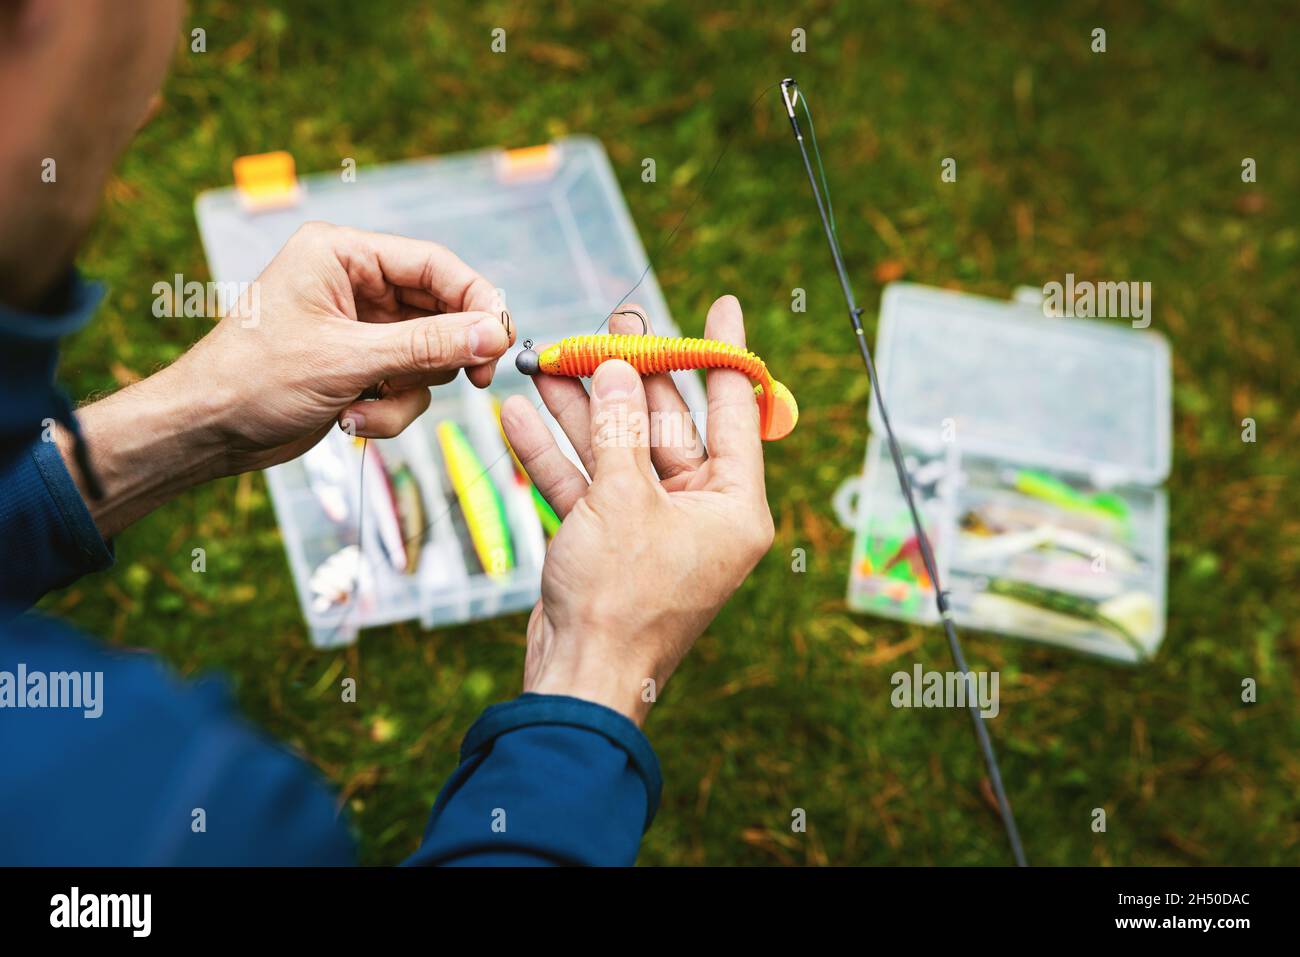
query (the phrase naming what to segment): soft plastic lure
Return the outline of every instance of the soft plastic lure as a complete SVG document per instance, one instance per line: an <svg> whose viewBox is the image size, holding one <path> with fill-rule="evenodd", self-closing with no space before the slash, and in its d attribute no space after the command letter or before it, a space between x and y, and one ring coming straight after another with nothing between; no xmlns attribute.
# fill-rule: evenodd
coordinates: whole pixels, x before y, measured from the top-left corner
<svg viewBox="0 0 1300 957"><path fill-rule="evenodd" d="M540 373L576 377L590 377L602 362L613 359L625 360L644 376L673 371L696 369L732 369L742 372L755 383L754 390L759 407L761 436L765 441L784 438L794 427L798 417L797 403L788 388L773 378L762 359L752 352L726 342L708 339L620 334L570 336L537 352L528 340L516 360L518 371L530 376Z"/></svg>
<svg viewBox="0 0 1300 957"><path fill-rule="evenodd" d="M495 579L506 578L514 565L514 554L503 499L466 435L455 421L445 420L439 423L436 430L446 467L466 522L475 551L486 574Z"/></svg>

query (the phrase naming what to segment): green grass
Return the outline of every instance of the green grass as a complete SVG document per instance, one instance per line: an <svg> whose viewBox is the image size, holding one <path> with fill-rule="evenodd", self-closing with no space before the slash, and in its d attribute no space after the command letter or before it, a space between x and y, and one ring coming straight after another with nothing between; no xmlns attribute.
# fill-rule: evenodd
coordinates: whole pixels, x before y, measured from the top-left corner
<svg viewBox="0 0 1300 957"><path fill-rule="evenodd" d="M207 277L191 204L199 190L228 184L234 156L288 147L303 172L337 168L345 155L367 164L586 132L603 139L678 324L697 335L712 297L733 291L745 306L752 339L798 396L804 417L792 437L768 450L768 488L778 531L775 547L683 664L646 727L665 769L664 805L642 848L644 864L1001 864L1010 860L965 715L892 709L888 677L900 662L947 668L942 634L848 613L844 596L851 538L829 509L837 483L861 467L868 396L803 174L775 90L752 114L748 107L762 88L792 74L812 98L844 246L873 336L882 280L893 276L997 296L1065 274L1152 282L1155 328L1170 338L1174 356L1175 456L1170 488L1169 632L1158 659L1141 669L1122 669L1046 648L971 633L965 641L972 666L1000 669L1004 703L991 727L1031 861L1042 864L1294 863L1300 859L1299 574L1296 266L1300 252L1300 162L1296 162L1297 12L1286 4L1097 3L1044 12L1041 4L900 3L749 6L702 14L693 2L648 3L635 15L608 3L557 3L554 14L505 3L262 3L196 2L189 23L207 29L207 54L179 53L161 112L121 162L82 265L112 287L98 322L68 345L62 375L78 399L169 362L205 331L205 320L152 318L150 286L174 273ZM225 671L251 719L304 752L343 791L366 863L394 863L413 850L465 729L485 705L518 692L524 616L423 634L414 624L366 632L357 647L321 654L308 646L264 481L253 474L193 491L120 536L117 567L47 599L44 606L115 643L151 647L186 675ZM736 139L674 242L660 249L733 131ZM358 678L358 704L338 703L340 677ZM508 53L489 55L490 29L508 28ZM191 547L208 549L207 575L189 573ZM1258 679L1259 704L1240 703L1240 681ZM958 159L958 183L940 183L940 160ZM643 156L657 158L658 184L640 182ZM808 289L809 312L790 313L794 286ZM808 833L790 833L792 808L808 810ZM1095 26L1107 28L1108 53L1088 51ZM1239 441L1244 416L1258 420L1258 443ZM792 28L808 30L808 53L790 52ZM1240 182L1245 156L1258 160L1259 183ZM1092 807L1108 810L1107 833L1091 832ZM789 553L807 549L808 572L792 574Z"/></svg>

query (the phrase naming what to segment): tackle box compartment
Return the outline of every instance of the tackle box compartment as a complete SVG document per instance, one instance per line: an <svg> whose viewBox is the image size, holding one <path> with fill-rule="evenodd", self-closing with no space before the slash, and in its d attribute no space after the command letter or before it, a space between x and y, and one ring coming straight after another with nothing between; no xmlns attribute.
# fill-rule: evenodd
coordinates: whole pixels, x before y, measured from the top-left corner
<svg viewBox="0 0 1300 957"><path fill-rule="evenodd" d="M542 404L530 380L514 370L514 356L525 338L542 345L569 335L596 333L609 312L626 297L646 309L658 335L679 335L601 144L591 137L575 136L526 150L483 150L357 169L351 178L336 172L300 177L290 200L278 207L251 212L235 187L208 191L196 198L196 215L213 280L222 285L253 281L298 227L313 219L442 243L496 285L517 329L518 344L500 361L491 389L478 391L462 377L434 391L430 408L397 439L371 441L390 471L404 464L414 478L427 526L413 573L397 571L384 548L384 527L368 483L387 479L368 463L360 469L360 445L336 428L307 455L264 472L311 641L320 648L351 643L361 629L413 619L430 628L527 610L538 598L545 537L528 486L520 484L500 432L492 401L523 392L536 405L569 458L578 461L573 448ZM481 481L491 481L501 504L515 559L509 572L490 576L472 548L436 435L438 421L456 421L482 466ZM706 396L697 372L673 374L703 435ZM362 581L346 600L324 608L311 582L325 580Z"/></svg>
<svg viewBox="0 0 1300 957"><path fill-rule="evenodd" d="M1163 488L1171 460L1170 359L1163 336L1104 321L1048 317L1031 289L1005 301L897 282L883 292L876 353L881 386L956 623L962 626L1047 642L1116 661L1136 662L1153 656L1165 634L1167 507ZM841 521L855 532L847 601L854 610L923 624L939 624L932 591L915 545L911 522L873 399L864 471L843 483L834 502Z"/></svg>

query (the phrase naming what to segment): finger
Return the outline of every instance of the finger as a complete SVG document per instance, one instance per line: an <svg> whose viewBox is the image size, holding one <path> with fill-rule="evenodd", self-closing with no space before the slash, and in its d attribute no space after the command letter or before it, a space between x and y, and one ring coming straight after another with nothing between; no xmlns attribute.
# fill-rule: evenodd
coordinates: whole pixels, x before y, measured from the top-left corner
<svg viewBox="0 0 1300 957"><path fill-rule="evenodd" d="M397 435L428 408L431 398L428 388L420 387L411 389L388 392L383 398L355 403L339 414L339 423L344 430L359 437L370 438L390 438Z"/></svg>
<svg viewBox="0 0 1300 957"><path fill-rule="evenodd" d="M600 365L593 376L590 421L592 454L594 459L593 482L612 477L637 475L648 479L651 467L648 436L648 418L645 394L640 375L632 366L621 360L607 360Z"/></svg>
<svg viewBox="0 0 1300 957"><path fill-rule="evenodd" d="M348 273L358 294L377 300L386 297L389 285L419 291L435 296L445 307L442 311L465 312L481 311L499 314L502 307L496 288L447 248L437 243L383 233L346 229L337 231L336 250Z"/></svg>
<svg viewBox="0 0 1300 957"><path fill-rule="evenodd" d="M698 469L708 457L688 407L669 373L661 373L642 378L652 422L651 459L662 482L669 482L677 476ZM643 325L637 315L613 315L610 320L610 332L616 334L643 334ZM645 334L654 335L654 330L644 309L634 304L627 304L621 309L647 316Z"/></svg>
<svg viewBox="0 0 1300 957"><path fill-rule="evenodd" d="M535 407L522 395L515 395L504 401L501 410L501 419L508 441L538 490L560 517L564 518L589 487L587 480L559 447L554 436Z"/></svg>
<svg viewBox="0 0 1300 957"><path fill-rule="evenodd" d="M482 365L466 367L467 379L478 388L485 388L490 385L500 360L493 360ZM444 384L452 379L455 375L442 375L440 376L406 376L393 378L393 384L402 388L408 388L418 384L431 385ZM440 304L433 302L433 297L424 297L426 307L421 310L403 305L401 319L422 318L432 312L443 311ZM516 335L513 323L508 312L503 311L499 317L507 331L512 346ZM377 319L373 321L391 321Z"/></svg>
<svg viewBox="0 0 1300 957"><path fill-rule="evenodd" d="M491 361L481 372L478 367L467 371L467 376L473 384L480 388L486 388L490 383L495 373L499 359ZM516 341L517 333L510 311L502 308L500 314L502 322L506 330L511 346Z"/></svg>
<svg viewBox="0 0 1300 957"><path fill-rule="evenodd" d="M463 310L452 308L438 296L425 290L405 287L396 287L395 292L396 300L408 309L414 310L421 315L436 314Z"/></svg>
<svg viewBox="0 0 1300 957"><path fill-rule="evenodd" d="M498 365L499 359L495 359L483 366L467 369L467 376L473 385L479 388L485 388L491 383ZM509 345L513 345L516 340L516 330L511 315L508 310L502 308L499 314L503 325L506 331Z"/></svg>
<svg viewBox="0 0 1300 957"><path fill-rule="evenodd" d="M594 474L595 461L591 447L591 422L589 396L579 379L562 376L536 375L533 380L546 406L572 444L588 474Z"/></svg>
<svg viewBox="0 0 1300 957"><path fill-rule="evenodd" d="M509 337L499 318L491 313L469 312L424 317L396 323L350 323L346 334L361 340L363 361L370 363L366 371L372 381L382 381L402 376L427 375L481 365L499 358L509 348Z"/></svg>
<svg viewBox="0 0 1300 957"><path fill-rule="evenodd" d="M450 308L438 297L422 291L386 286L386 293L378 300L365 298L359 290L354 290L354 298L357 308L357 319L363 322L386 323L458 311Z"/></svg>
<svg viewBox="0 0 1300 957"><path fill-rule="evenodd" d="M392 391L397 391L421 387L433 387L445 385L455 380L460 371L455 369L425 374L416 374L393 376L387 380L386 384Z"/></svg>
<svg viewBox="0 0 1300 957"><path fill-rule="evenodd" d="M708 444L711 457L716 460L726 460L741 467L732 474L747 475L761 483L762 475L762 454L758 410L752 383L744 374L734 370L714 369L707 373L708 411ZM742 348L746 345L743 317L737 298L729 295L717 299L709 310L705 330L706 338L729 342Z"/></svg>
<svg viewBox="0 0 1300 957"><path fill-rule="evenodd" d="M482 365L466 368L466 375L470 382L478 388L486 388L491 382L495 374L498 359Z"/></svg>

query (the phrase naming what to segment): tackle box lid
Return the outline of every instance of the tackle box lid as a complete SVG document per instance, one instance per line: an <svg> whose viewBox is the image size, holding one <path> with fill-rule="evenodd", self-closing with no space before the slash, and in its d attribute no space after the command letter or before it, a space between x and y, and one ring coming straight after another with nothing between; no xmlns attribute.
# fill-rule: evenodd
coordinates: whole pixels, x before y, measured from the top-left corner
<svg viewBox="0 0 1300 957"><path fill-rule="evenodd" d="M876 355L881 384L896 434L920 445L940 449L947 433L964 452L1086 476L1099 485L1160 485L1168 475L1171 461L1170 356L1164 337L1107 320L1047 317L1039 306L896 282L883 291ZM882 432L877 405L872 401L868 418L874 432Z"/></svg>
<svg viewBox="0 0 1300 957"><path fill-rule="evenodd" d="M541 341L579 331L595 332L609 310L639 282L631 298L664 322L670 316L601 143L589 136L570 136L543 145L518 149L489 149L306 175L285 185L278 198L253 200L246 188L229 187L203 192L194 205L212 275L221 283L253 280L298 227L310 219L435 241L447 247L498 286L523 335ZM242 160L282 157L277 153Z"/></svg>

